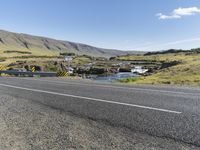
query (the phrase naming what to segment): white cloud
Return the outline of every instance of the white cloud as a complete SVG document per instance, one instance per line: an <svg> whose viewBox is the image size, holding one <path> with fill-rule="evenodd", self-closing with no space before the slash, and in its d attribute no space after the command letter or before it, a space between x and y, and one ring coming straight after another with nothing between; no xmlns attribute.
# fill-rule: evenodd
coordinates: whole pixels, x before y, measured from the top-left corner
<svg viewBox="0 0 200 150"><path fill-rule="evenodd" d="M197 14L200 14L200 8L195 7L181 8L181 7L172 11L170 15L165 15L161 13L158 13L156 16L160 17L158 18L162 20L169 19L179 19L183 17L184 16L189 16Z"/></svg>

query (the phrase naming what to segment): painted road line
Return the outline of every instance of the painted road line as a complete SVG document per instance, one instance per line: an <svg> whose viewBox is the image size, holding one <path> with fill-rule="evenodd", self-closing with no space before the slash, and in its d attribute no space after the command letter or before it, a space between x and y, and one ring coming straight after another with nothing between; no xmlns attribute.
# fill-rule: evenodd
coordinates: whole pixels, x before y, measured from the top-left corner
<svg viewBox="0 0 200 150"><path fill-rule="evenodd" d="M86 97L74 95L61 93L49 91L42 90L29 88L22 87L11 85L4 84L0 84L1 86L17 89L29 91L43 93L62 96L69 97L71 97L80 99L84 99L92 101L102 102L107 103L121 105L127 106L140 108L144 109L148 109L151 110L164 112L177 114L181 114L183 112L176 111L165 109L153 107L146 106L133 104L119 102L115 101L111 101L102 99Z"/></svg>
<svg viewBox="0 0 200 150"><path fill-rule="evenodd" d="M69 84L74 85L89 86L108 88L124 89L131 90L143 91L150 92L154 92L167 93L176 94L187 95L191 95L195 96L196 95L200 96L200 94L196 93L179 92L173 91L162 90L150 89L137 88L131 87L126 87L116 86L108 85L94 84L80 83L70 82L52 81L42 79L38 79L22 78L16 78L19 79L28 80L32 81L36 80L37 81L42 81L52 83Z"/></svg>

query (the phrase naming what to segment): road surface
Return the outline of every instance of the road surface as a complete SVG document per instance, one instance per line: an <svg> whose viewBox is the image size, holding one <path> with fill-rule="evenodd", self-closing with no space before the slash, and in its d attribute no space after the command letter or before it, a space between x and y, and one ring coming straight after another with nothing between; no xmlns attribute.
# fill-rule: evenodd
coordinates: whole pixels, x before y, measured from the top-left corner
<svg viewBox="0 0 200 150"><path fill-rule="evenodd" d="M161 137L169 138L188 143L200 146L200 89L196 88L189 88L153 86L133 86L113 84L105 84L93 82L77 81L60 79L36 78L12 78L0 77L0 92L6 94L11 95L15 97L27 99L34 101L41 104L49 106L53 108L66 111L84 117L90 118L94 120L99 120L112 124L110 125L121 127L121 126L137 131L151 135Z"/></svg>

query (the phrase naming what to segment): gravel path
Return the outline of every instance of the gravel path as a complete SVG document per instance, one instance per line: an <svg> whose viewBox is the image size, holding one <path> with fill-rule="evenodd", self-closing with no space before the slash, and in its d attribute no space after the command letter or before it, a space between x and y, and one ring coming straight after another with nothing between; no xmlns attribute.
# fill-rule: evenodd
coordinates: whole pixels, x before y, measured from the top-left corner
<svg viewBox="0 0 200 150"><path fill-rule="evenodd" d="M87 150L92 149L103 149L110 150L115 149L124 150L161 150L199 150L200 148L190 145L178 142L172 140L159 138L136 132L131 131L125 128L113 127L103 122L90 120L85 118L80 118L70 113L59 110L54 109L34 102L23 99L16 98L6 95L2 95L0 91L0 150L63 150L67 149L71 150L76 149L80 150L83 149Z"/></svg>

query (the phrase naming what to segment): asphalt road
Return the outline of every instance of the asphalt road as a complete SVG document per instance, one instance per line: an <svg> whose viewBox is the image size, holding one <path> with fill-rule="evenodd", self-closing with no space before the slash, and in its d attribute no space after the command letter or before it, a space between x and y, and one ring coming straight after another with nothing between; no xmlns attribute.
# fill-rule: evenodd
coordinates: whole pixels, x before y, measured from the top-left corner
<svg viewBox="0 0 200 150"><path fill-rule="evenodd" d="M59 79L51 78L53 79L41 78L12 78L0 77L0 92L2 93L11 95L15 97L28 99L53 108L62 110L91 119L104 121L113 125L114 126L123 126L135 131L139 131L143 133L147 133L154 136L169 138L200 146L200 89L195 88L151 86L132 86L113 84L105 84L93 82L78 81Z"/></svg>

